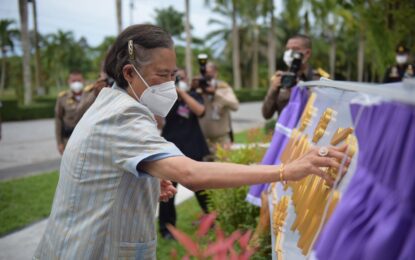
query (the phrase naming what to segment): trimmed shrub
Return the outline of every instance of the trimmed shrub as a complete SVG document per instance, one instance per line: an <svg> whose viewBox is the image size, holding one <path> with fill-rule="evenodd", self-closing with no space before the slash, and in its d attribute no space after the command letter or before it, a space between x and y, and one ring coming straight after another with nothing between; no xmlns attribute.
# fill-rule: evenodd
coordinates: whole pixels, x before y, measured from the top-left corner
<svg viewBox="0 0 415 260"><path fill-rule="evenodd" d="M261 88L256 90L249 89L245 89L235 90L235 94L240 102L246 102L261 101L264 99L267 92L267 89Z"/></svg>
<svg viewBox="0 0 415 260"><path fill-rule="evenodd" d="M2 121L11 121L26 120L48 118L54 118L54 110L56 98L46 97L36 98L34 103L28 106L25 106L18 104L17 100L6 100L2 101L2 107L0 110Z"/></svg>

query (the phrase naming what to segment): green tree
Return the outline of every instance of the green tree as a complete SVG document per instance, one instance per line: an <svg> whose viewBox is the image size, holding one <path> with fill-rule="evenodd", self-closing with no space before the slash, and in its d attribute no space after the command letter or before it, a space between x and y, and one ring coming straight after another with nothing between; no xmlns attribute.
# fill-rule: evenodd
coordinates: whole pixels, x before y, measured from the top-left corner
<svg viewBox="0 0 415 260"><path fill-rule="evenodd" d="M0 93L2 96L5 86L6 75L7 61L7 55L9 51L13 52L14 50L14 43L13 41L17 39L19 35L19 31L16 29L10 27L15 23L13 20L6 19L2 19L1 21L0 19L0 44L1 48L2 60L0 82Z"/></svg>
<svg viewBox="0 0 415 260"><path fill-rule="evenodd" d="M108 51L112 45L115 41L115 37L113 36L108 36L104 38L104 40L99 45L92 50L94 54L93 53L92 64L92 69L93 69L92 73L95 75L100 71L103 69L103 63Z"/></svg>
<svg viewBox="0 0 415 260"><path fill-rule="evenodd" d="M238 19L240 11L240 6L242 1L234 0L215 0L215 6L213 11L218 10L230 10L232 39L232 57L233 79L233 86L237 89L241 89L241 79L240 56L240 45L239 28ZM210 0L205 0L206 4L210 4Z"/></svg>
<svg viewBox="0 0 415 260"><path fill-rule="evenodd" d="M338 4L336 0L311 0L312 8L316 21L320 28L323 37L326 38L329 43L329 71L332 78L335 78L336 57L337 45L338 32L342 26L344 22L344 16L350 17L350 14L342 6Z"/></svg>
<svg viewBox="0 0 415 260"><path fill-rule="evenodd" d="M43 57L44 66L48 72L48 84L57 86L59 91L65 84L68 74L71 70L78 70L85 74L94 71L94 73L98 73L98 68L93 68L93 58L95 57L91 48L83 37L77 41L74 37L73 32L69 31L65 32L60 30L56 33L47 35L44 50Z"/></svg>
<svg viewBox="0 0 415 260"><path fill-rule="evenodd" d="M167 7L169 8L159 9L155 9L156 15L155 21L157 25L161 27L167 31L173 36L180 38L182 34L185 30L184 21L183 22L184 13L178 11L171 6Z"/></svg>

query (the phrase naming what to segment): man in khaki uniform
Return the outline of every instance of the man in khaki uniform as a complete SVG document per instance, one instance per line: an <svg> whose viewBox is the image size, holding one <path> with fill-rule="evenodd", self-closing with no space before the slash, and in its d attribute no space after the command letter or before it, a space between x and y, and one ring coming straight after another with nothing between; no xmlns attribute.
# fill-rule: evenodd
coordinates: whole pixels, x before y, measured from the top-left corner
<svg viewBox="0 0 415 260"><path fill-rule="evenodd" d="M216 146L218 144L225 146L227 149L231 144L231 137L232 131L230 111L236 111L239 107L239 102L230 85L223 81L217 79L218 74L217 67L214 63L208 62L206 66L206 78L208 81L208 86L203 93L202 96L204 100L205 108L205 115L201 118L199 122L213 156L214 155Z"/></svg>
<svg viewBox="0 0 415 260"><path fill-rule="evenodd" d="M75 71L70 73L68 80L68 83L71 89L59 92L55 107L55 131L57 144L60 154L63 154L67 142L72 132L79 120L95 99L96 95L94 92L94 84L89 85L84 88L84 79L82 73Z"/></svg>
<svg viewBox="0 0 415 260"><path fill-rule="evenodd" d="M317 80L321 77L330 77L330 75L321 68L314 70L309 63L312 53L312 41L308 36L299 34L290 37L285 46L284 61L288 68L291 67L292 59L290 53L294 52L298 52L303 55L301 67L298 76L298 80L304 81ZM276 111L278 115L279 115L287 104L290 97L291 89L287 89L281 88L281 79L284 72L279 70L271 77L271 85L263 102L262 109L262 114L265 119L271 119Z"/></svg>

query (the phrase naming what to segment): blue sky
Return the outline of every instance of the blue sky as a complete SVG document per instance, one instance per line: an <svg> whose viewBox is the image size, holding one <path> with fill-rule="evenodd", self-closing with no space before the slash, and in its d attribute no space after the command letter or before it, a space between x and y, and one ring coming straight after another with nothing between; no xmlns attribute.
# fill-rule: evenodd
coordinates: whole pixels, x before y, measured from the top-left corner
<svg viewBox="0 0 415 260"><path fill-rule="evenodd" d="M90 45L95 46L102 42L105 36L116 35L116 27L115 0L37 0L38 24L39 30L41 34L53 33L60 29L64 31L73 31L77 40L82 36L86 37ZM168 6L172 6L177 10L184 12L184 0L133 0L135 8L130 12L130 0L123 0L123 26L125 27L131 24L131 13L133 23L154 22L155 13L155 9L167 8ZM190 6L191 14L190 19L193 26L193 32L194 36L201 37L205 36L208 32L215 29L212 25L208 25L208 20L214 16L209 7L205 6L205 0L190 0ZM19 24L18 0L0 0L0 19L14 19ZM33 28L31 9L29 9L29 27ZM274 0L279 7L282 0Z"/></svg>
<svg viewBox="0 0 415 260"><path fill-rule="evenodd" d="M43 34L51 33L55 32L59 29L66 31L73 31L77 39L82 36L86 37L90 45L94 46L100 43L105 36L116 35L115 0L71 0L67 1L47 0L37 0L38 22L39 31ZM134 0L135 7L132 12L132 21L135 23L154 22L155 10L157 8L161 9L173 5L176 10L184 11L184 1L160 0ZM212 26L208 26L208 21L212 14L209 7L204 6L204 0L198 0L194 1L190 1L191 15L190 19L194 28L193 32L195 36L201 37L205 36L208 32L214 29ZM0 4L0 19L14 19L19 23L18 0L6 1L2 0ZM123 27L129 26L131 21L130 8L130 0L123 0ZM30 8L29 11L29 25L32 29L32 16Z"/></svg>

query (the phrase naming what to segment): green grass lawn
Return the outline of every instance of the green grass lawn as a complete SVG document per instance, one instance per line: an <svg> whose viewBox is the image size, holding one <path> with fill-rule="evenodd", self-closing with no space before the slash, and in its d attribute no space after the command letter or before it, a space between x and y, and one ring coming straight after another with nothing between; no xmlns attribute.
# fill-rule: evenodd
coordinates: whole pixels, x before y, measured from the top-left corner
<svg viewBox="0 0 415 260"><path fill-rule="evenodd" d="M0 182L0 237L23 228L28 225L45 218L49 216L53 198L59 176L57 172L54 172L12 180ZM177 220L177 227L181 230L188 234L194 234L197 226L191 224L200 217L201 212L200 207L194 197L177 206L178 219ZM176 249L179 256L183 256L185 251L176 241L164 240L159 235L157 251L157 259L169 259L172 249Z"/></svg>
<svg viewBox="0 0 415 260"><path fill-rule="evenodd" d="M50 212L54 194L58 180L58 175L56 171L50 173L13 180L0 182L0 236L3 236L11 232L22 228L34 222L42 219L48 216Z"/></svg>

